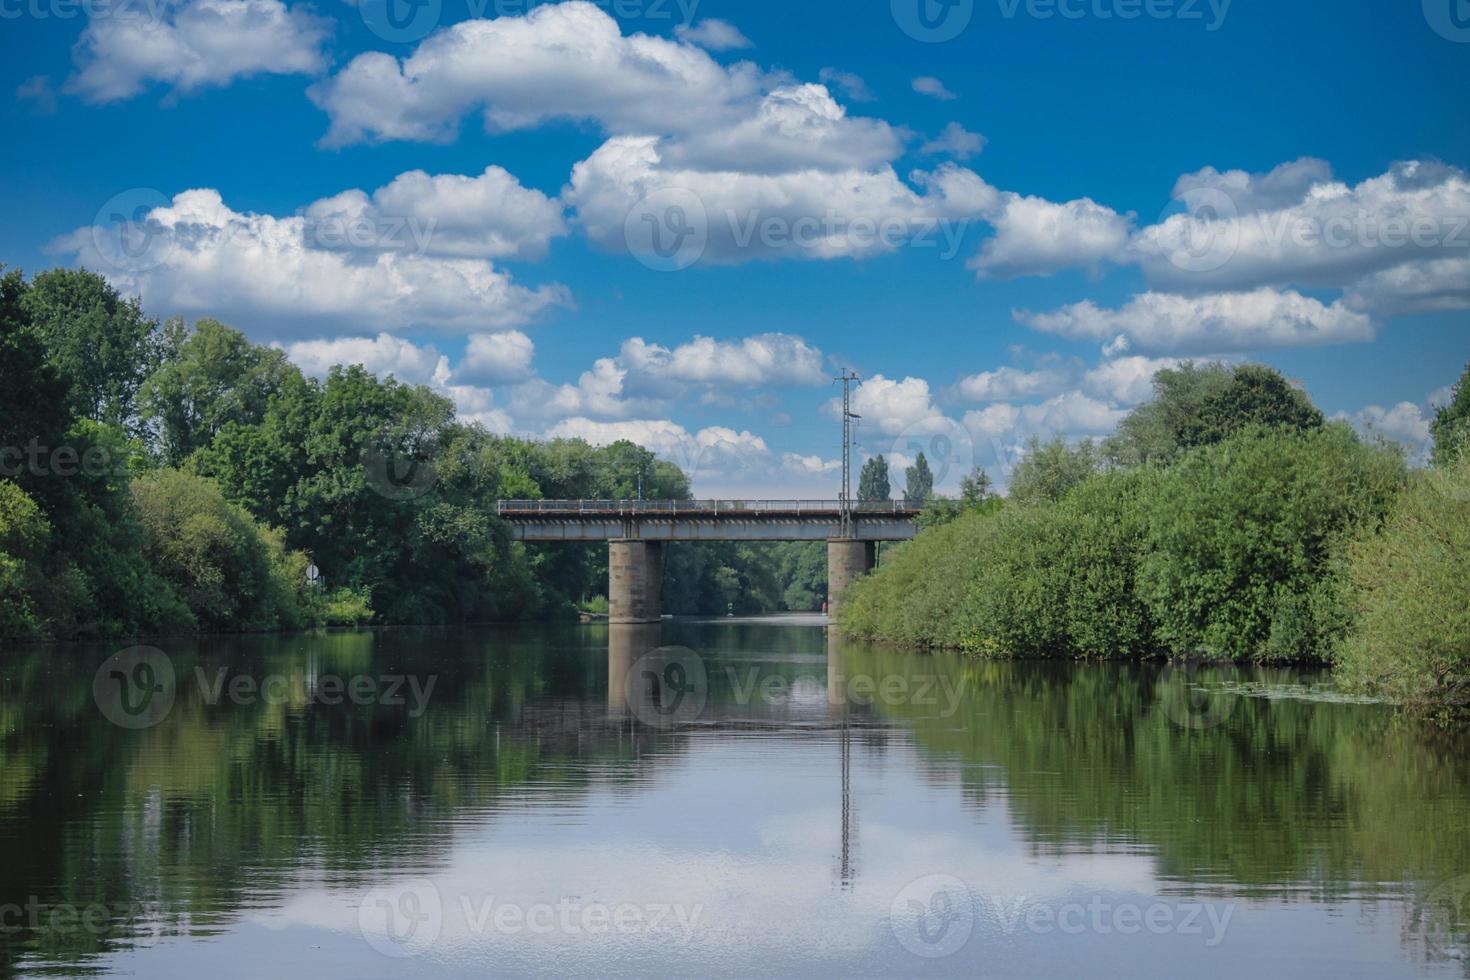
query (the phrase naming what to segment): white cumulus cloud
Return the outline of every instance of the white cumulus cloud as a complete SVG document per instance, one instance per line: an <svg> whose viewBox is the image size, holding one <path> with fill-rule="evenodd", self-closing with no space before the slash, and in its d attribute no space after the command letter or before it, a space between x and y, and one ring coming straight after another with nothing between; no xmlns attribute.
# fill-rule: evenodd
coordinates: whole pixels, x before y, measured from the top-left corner
<svg viewBox="0 0 1470 980"><path fill-rule="evenodd" d="M424 327L473 332L522 325L554 306L570 302L566 289L556 284L527 289L486 259L445 257L398 250L351 251L317 247L318 232L303 215L281 217L231 210L215 189L183 191L124 225L83 228L52 241L50 251L73 255L78 263L103 274L125 293L139 296L146 307L171 312L222 317L262 333L286 334L326 328L387 330Z"/></svg>
<svg viewBox="0 0 1470 980"><path fill-rule="evenodd" d="M137 95L150 81L167 85L177 92L186 93L205 87L225 85L235 79L260 74L317 74L327 66L323 48L331 33L330 21L306 12L305 6L288 7L280 0L187 0L159 5L156 12L140 7L131 12L123 5L89 20L73 52L77 69L64 88L91 103L108 103Z"/></svg>
<svg viewBox="0 0 1470 980"><path fill-rule="evenodd" d="M1104 309L1087 300L1047 313L1016 311L1016 320L1034 329L1071 338L1110 342L1110 348L1175 354L1240 351L1264 348L1302 346L1372 340L1375 330L1372 321L1364 314L1347 309L1339 301L1329 305L1297 293L1262 288L1249 292L1191 296L1149 292L1134 297L1118 309Z"/></svg>

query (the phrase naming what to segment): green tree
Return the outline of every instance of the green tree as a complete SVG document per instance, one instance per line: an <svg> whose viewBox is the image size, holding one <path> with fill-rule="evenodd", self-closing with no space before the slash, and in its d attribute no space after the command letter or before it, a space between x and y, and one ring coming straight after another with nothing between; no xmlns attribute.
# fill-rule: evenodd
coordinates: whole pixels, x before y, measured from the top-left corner
<svg viewBox="0 0 1470 980"><path fill-rule="evenodd" d="M861 469L857 499L861 501L885 501L890 499L891 493L888 462L881 454L866 461Z"/></svg>
<svg viewBox="0 0 1470 980"><path fill-rule="evenodd" d="M1277 428L1246 430L1226 441L1188 454L1150 483L1146 505L1148 534L1138 574L1138 590L1157 625L1157 634L1170 651L1238 658L1285 659L1327 656L1340 638L1346 619L1329 576L1337 553L1357 529L1380 521L1405 482L1405 466L1396 448L1365 445L1345 424L1337 423L1305 433Z"/></svg>
<svg viewBox="0 0 1470 980"><path fill-rule="evenodd" d="M257 524L245 510L227 502L214 482L192 474L166 469L149 473L131 482L131 491L144 532L145 557L188 606L199 626L212 630L261 630L295 627L303 623L302 594L306 588L306 555L285 550L281 534Z"/></svg>
<svg viewBox="0 0 1470 980"><path fill-rule="evenodd" d="M22 302L58 373L69 386L69 405L78 416L99 422L127 426L134 422L137 392L156 366L160 351L157 321L145 316L136 298L124 299L102 276L84 269L52 269L34 276Z"/></svg>
<svg viewBox="0 0 1470 980"><path fill-rule="evenodd" d="M28 454L32 445L48 454L64 444L73 418L67 402L67 387L48 359L45 346L32 325L26 297L30 287L18 269L0 275L0 478L11 479L48 512L57 506L57 500L68 488L45 472L36 472Z"/></svg>
<svg viewBox="0 0 1470 980"><path fill-rule="evenodd" d="M1433 442L1433 462L1438 465L1448 464L1470 447L1470 363L1454 386L1448 403L1438 408L1430 426Z"/></svg>
<svg viewBox="0 0 1470 980"><path fill-rule="evenodd" d="M1095 444L1090 440L1085 440L1072 447L1059 437L1043 444L1037 436L1032 436L1028 441L1022 458L1015 467L1010 480L1009 495L1012 500L1024 503L1052 502L1061 499L1070 489L1098 471L1101 461Z"/></svg>
<svg viewBox="0 0 1470 980"><path fill-rule="evenodd" d="M984 469L977 465L971 471L961 479L960 503L967 509L976 509L995 497L992 481Z"/></svg>
<svg viewBox="0 0 1470 980"><path fill-rule="evenodd" d="M1120 422L1117 432L1104 443L1103 454L1115 464L1129 466L1154 461L1168 461L1189 448L1214 444L1250 426L1283 427L1301 432L1324 425L1324 418L1304 393L1290 384L1277 370L1261 365L1228 366L1217 363L1198 366L1188 361L1177 368L1159 370L1152 379L1156 398L1134 410Z"/></svg>
<svg viewBox="0 0 1470 980"><path fill-rule="evenodd" d="M1399 496L1381 529L1366 530L1352 545L1347 569L1353 586L1357 628L1339 653L1336 665L1347 685L1437 708L1453 705L1463 715L1470 668L1470 604L1466 598L1466 583L1470 581L1470 454L1462 453L1441 465L1412 475L1411 489Z"/></svg>
<svg viewBox="0 0 1470 980"><path fill-rule="evenodd" d="M296 372L281 350L251 344L244 335L210 318L198 319L192 332L184 331L180 322L172 321L165 328L167 354L162 364L144 383L138 395L142 420L155 429L161 456L166 464L177 467L196 450L211 443L227 423L256 425L263 421L272 398L281 393Z"/></svg>
<svg viewBox="0 0 1470 980"><path fill-rule="evenodd" d="M44 620L37 598L42 586L42 566L44 549L50 538L51 529L39 506L13 482L0 479L0 637L40 638L46 635Z"/></svg>
<svg viewBox="0 0 1470 980"><path fill-rule="evenodd" d="M923 503L933 497L933 475L924 453L920 450L913 464L905 469L906 486L905 495L906 500Z"/></svg>

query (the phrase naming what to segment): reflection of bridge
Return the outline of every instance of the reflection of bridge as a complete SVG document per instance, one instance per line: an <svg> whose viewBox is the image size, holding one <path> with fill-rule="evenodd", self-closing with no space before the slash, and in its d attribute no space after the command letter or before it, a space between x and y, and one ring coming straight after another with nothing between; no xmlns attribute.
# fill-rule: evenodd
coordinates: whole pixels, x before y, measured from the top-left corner
<svg viewBox="0 0 1470 980"><path fill-rule="evenodd" d="M664 541L828 541L829 611L833 611L844 587L873 566L874 542L911 539L917 532L918 503L906 501L852 502L846 527L841 500L714 500L692 501L646 500L617 501L567 500L499 501L498 514L511 525L518 540L534 542L609 541L609 588L610 620L615 623L656 622L660 617L662 563L661 546Z"/></svg>

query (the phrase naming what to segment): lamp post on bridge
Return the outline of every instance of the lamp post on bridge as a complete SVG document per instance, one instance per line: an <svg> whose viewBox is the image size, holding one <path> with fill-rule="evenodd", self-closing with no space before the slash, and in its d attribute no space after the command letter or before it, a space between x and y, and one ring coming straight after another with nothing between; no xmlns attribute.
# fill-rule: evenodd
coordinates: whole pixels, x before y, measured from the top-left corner
<svg viewBox="0 0 1470 980"><path fill-rule="evenodd" d="M854 382L861 383L856 373L844 368L838 380L843 384L843 410L842 482L838 536L827 541L828 573L828 597L827 610L830 622L837 621L842 595L850 583L871 569L874 561L874 541L859 540L853 514L851 490L851 475L852 423L861 417L851 410L851 389Z"/></svg>

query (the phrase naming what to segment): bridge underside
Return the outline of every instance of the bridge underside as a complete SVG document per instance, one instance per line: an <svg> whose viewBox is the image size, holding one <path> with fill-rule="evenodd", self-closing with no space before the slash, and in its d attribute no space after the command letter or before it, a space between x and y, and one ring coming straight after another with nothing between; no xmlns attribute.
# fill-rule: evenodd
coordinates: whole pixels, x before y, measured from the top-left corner
<svg viewBox="0 0 1470 980"><path fill-rule="evenodd" d="M516 539L528 542L609 542L609 620L615 624L657 623L661 615L662 544L675 541L826 541L828 558L828 614L835 617L845 587L874 567L875 542L908 540L917 535L918 506L905 501L852 502L851 529L844 531L841 501L776 500L632 501L531 501L500 501L496 511L509 524Z"/></svg>

